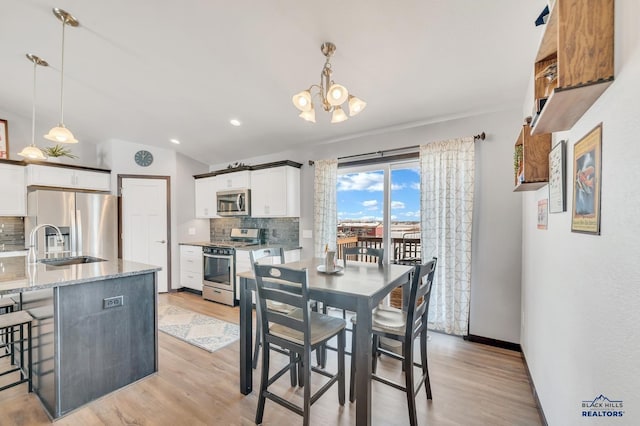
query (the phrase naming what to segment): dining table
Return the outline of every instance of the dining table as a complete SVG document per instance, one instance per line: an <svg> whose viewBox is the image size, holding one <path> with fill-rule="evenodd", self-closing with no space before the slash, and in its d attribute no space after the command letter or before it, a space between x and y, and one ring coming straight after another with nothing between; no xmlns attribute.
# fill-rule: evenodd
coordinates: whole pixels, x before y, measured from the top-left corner
<svg viewBox="0 0 640 426"><path fill-rule="evenodd" d="M309 297L328 306L355 312L358 319L355 350L356 362L359 367L356 371L356 425L371 425L371 389L372 357L372 311L394 288L408 284L413 265L387 264L380 265L370 262L348 261L345 266L339 266L337 271L330 273L322 272L326 261L322 258L311 258L282 265L294 269L307 269ZM252 292L256 287L253 271L246 271L238 274L240 281L240 392L245 395L252 393L253 385L252 354L253 333L252 326Z"/></svg>

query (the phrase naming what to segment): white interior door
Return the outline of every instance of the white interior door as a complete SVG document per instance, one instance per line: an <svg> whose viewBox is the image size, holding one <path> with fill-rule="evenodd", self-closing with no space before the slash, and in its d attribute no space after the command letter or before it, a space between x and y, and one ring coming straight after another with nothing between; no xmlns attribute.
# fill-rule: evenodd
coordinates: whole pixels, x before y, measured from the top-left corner
<svg viewBox="0 0 640 426"><path fill-rule="evenodd" d="M122 203L122 259L160 266L162 270L158 272L158 292L168 292L168 277L167 273L168 259L168 252L167 191L167 181L163 179L131 178L123 178L121 191Z"/></svg>

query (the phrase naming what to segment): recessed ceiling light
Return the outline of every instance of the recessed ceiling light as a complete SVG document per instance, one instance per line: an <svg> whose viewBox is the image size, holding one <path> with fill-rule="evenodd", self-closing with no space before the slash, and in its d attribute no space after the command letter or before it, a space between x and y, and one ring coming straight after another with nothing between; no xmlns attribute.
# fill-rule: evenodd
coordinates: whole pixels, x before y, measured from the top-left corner
<svg viewBox="0 0 640 426"><path fill-rule="evenodd" d="M170 139L170 142L174 144L180 144L180 141L176 139Z"/></svg>
<svg viewBox="0 0 640 426"><path fill-rule="evenodd" d="M241 122L239 120L235 119L231 119L230 122L230 124L237 127L241 125Z"/></svg>

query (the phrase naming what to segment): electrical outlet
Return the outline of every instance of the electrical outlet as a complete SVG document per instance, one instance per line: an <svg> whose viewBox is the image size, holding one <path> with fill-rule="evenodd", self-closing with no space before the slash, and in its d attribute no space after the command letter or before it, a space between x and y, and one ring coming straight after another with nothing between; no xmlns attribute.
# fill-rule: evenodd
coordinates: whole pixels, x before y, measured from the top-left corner
<svg viewBox="0 0 640 426"><path fill-rule="evenodd" d="M111 297L103 299L103 309L115 308L116 307L123 306L124 302L123 299L123 295L112 297Z"/></svg>

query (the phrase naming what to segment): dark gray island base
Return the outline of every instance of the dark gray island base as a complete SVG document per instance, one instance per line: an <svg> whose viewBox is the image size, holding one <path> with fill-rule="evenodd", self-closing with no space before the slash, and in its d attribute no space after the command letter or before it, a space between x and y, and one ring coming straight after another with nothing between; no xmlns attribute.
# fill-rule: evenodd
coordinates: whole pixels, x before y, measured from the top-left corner
<svg viewBox="0 0 640 426"><path fill-rule="evenodd" d="M157 371L157 308L156 267L118 260L87 265L73 265L61 268L40 265L35 278L28 274L25 281L14 289L22 303L22 308L34 316L33 355L33 388L51 418L58 418L85 404ZM62 268L70 280L48 283L50 272L58 274ZM20 281L0 282L0 293L11 294L10 287ZM30 288L24 288L30 282Z"/></svg>

